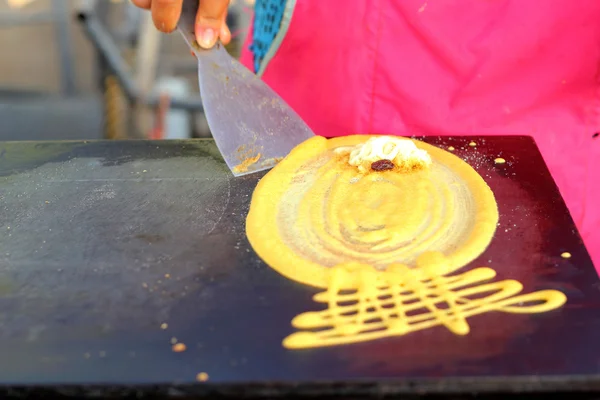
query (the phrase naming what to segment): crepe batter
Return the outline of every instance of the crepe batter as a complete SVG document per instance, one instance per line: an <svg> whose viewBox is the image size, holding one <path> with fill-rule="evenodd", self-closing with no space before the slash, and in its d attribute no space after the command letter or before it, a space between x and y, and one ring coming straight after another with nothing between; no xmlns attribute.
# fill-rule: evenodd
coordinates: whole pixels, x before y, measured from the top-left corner
<svg viewBox="0 0 600 400"><path fill-rule="evenodd" d="M351 149L374 139L373 136L356 135L328 140L321 137L314 137L297 146L290 154L262 179L254 193L247 221L247 235L254 249L269 265L287 277L309 285L327 288L331 267L350 262L361 262L382 270L392 263L414 264L418 256L426 251L439 251L446 255L448 272L464 266L484 251L493 237L498 219L497 207L493 194L483 179L466 163L451 153L419 141L400 139L409 143L417 150L426 152L431 162L421 156L414 162L414 170L403 172L396 169L377 172L371 170L361 171L360 165L349 165ZM391 142L399 138L385 137Z"/></svg>
<svg viewBox="0 0 600 400"><path fill-rule="evenodd" d="M419 141L389 136L356 135L329 139L314 137L299 145L261 180L254 192L247 220L247 237L259 256L270 266L285 276L302 283L328 289L315 300L327 303L329 308L323 312L302 314L294 320L294 326L303 329L322 329L318 332L298 332L284 341L286 347L295 348L348 343L406 333L442 324L457 334L469 333L465 317L493 310L512 312L541 312L558 307L566 300L561 292L547 291L524 296L546 303L533 306L514 307L515 302L526 301L510 299L522 289L517 281L506 281L469 288L463 287L490 279L496 274L490 269L477 269L458 276L447 276L481 255L492 240L498 221L498 208L492 192L480 175L461 159L446 151ZM469 295L490 293L488 296L469 299ZM349 316L346 300L353 300ZM353 295L344 299L346 290L352 290ZM415 316L413 311L422 309L426 312ZM446 304L448 308L439 308L439 302Z"/></svg>

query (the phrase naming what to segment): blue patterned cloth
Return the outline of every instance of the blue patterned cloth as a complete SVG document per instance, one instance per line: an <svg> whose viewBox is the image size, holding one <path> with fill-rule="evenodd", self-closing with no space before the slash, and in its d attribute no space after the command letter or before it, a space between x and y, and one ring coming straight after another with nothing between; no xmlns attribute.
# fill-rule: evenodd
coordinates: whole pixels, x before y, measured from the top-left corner
<svg viewBox="0 0 600 400"><path fill-rule="evenodd" d="M249 50L253 53L254 59L254 66L255 72L259 71L261 63L269 50L274 39L279 31L286 4L286 0L256 0L254 10L254 22L252 35L253 35L252 43Z"/></svg>

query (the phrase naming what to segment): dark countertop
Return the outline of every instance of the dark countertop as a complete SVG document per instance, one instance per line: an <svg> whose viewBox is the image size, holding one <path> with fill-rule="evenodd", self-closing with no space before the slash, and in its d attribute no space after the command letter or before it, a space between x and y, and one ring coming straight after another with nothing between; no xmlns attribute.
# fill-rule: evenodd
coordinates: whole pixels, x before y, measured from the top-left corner
<svg viewBox="0 0 600 400"><path fill-rule="evenodd" d="M426 138L427 142L449 145L480 172L493 189L500 207L500 226L490 248L471 266L488 265L497 270L499 277L520 279L527 291L556 288L565 292L569 300L563 308L546 314L524 315L495 313L469 318L472 334L459 338L441 327L400 337L347 346L297 351L284 350L280 340L294 331L289 322L296 314L320 307L310 299L316 291L281 277L258 259L246 241L244 221L253 189L263 173L233 179L212 141L8 142L0 145L0 393L16 395L53 393L74 396L182 396L186 395L294 397L372 397L432 394L454 395L493 394L505 398L507 393L550 392L589 395L600 393L600 282L568 212L532 139L516 136L477 138L477 149L467 146L471 138ZM170 348L173 337L188 348L178 354ZM199 372L206 372L210 379L203 384L194 380ZM494 165L493 158L504 157L508 164ZM568 250L573 258L566 260L559 255Z"/></svg>

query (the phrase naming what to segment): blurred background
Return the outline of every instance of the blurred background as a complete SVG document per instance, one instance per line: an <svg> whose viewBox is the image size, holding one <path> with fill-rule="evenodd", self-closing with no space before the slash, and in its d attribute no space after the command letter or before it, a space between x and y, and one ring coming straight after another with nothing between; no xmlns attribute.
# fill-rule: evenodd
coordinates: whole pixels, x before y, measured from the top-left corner
<svg viewBox="0 0 600 400"><path fill-rule="evenodd" d="M170 139L210 136L199 98L196 63L178 32L166 35L155 30L149 12L138 9L127 0L0 0L0 140L52 140L137 139L141 138ZM237 58L246 37L253 11L254 0L232 0L228 20L233 39L227 50Z"/></svg>

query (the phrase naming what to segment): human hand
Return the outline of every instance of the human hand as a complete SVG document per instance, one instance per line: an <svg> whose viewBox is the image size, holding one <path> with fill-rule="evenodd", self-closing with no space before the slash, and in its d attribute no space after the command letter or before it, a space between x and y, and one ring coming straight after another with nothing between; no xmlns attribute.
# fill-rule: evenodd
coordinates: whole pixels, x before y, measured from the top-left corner
<svg viewBox="0 0 600 400"><path fill-rule="evenodd" d="M195 34L198 44L204 48L211 48L219 38L223 44L228 44L231 40L231 34L226 22L227 11L230 0L200 0L198 12L196 18ZM134 5L144 9L151 10L152 18L157 29L165 33L169 33L175 30L177 26L181 12L183 0L131 0Z"/></svg>

